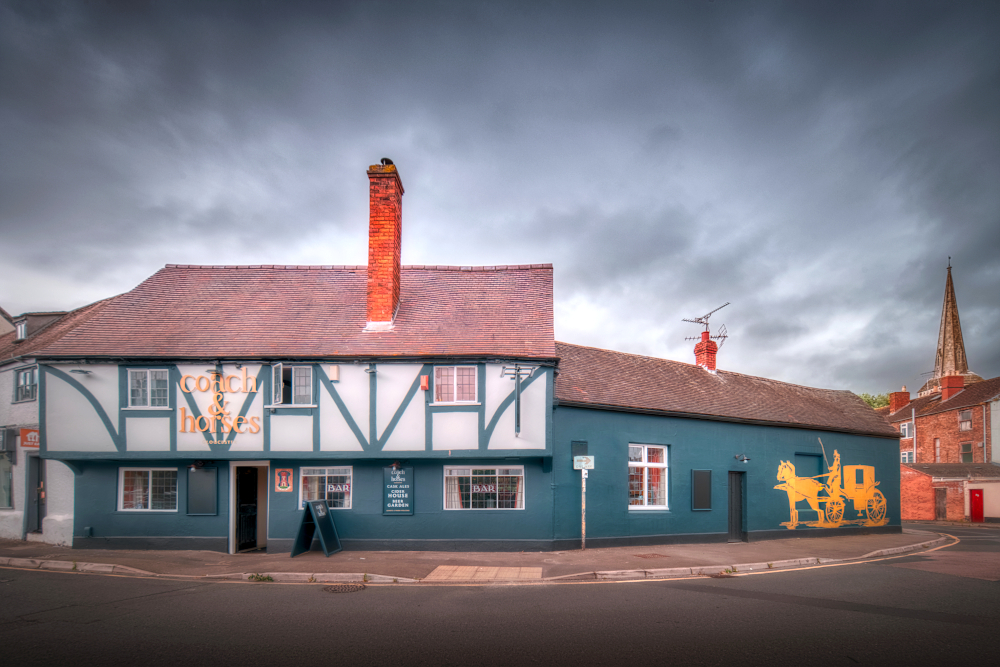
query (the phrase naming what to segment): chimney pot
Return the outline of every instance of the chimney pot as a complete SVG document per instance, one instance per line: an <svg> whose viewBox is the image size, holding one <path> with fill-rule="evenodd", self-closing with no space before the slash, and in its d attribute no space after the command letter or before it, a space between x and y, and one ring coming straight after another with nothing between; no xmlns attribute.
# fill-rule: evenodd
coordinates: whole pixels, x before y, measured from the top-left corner
<svg viewBox="0 0 1000 667"><path fill-rule="evenodd" d="M900 392L893 392L889 394L890 404L890 414L895 412L901 409L910 403L910 395L904 386Z"/></svg>

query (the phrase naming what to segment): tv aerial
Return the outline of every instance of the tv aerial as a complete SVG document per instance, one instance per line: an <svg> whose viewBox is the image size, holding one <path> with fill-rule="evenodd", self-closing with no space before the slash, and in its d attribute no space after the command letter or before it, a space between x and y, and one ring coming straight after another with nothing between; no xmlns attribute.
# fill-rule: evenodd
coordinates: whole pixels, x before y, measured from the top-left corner
<svg viewBox="0 0 1000 667"><path fill-rule="evenodd" d="M727 301L726 303L700 317L690 318L682 318L682 321L699 324L704 326L704 332L710 332L709 319L711 315L725 307L731 304ZM716 335L710 335L709 338L715 340L719 340L719 348L721 348L729 334L724 324L718 328ZM701 337L686 337L685 340L701 340Z"/></svg>

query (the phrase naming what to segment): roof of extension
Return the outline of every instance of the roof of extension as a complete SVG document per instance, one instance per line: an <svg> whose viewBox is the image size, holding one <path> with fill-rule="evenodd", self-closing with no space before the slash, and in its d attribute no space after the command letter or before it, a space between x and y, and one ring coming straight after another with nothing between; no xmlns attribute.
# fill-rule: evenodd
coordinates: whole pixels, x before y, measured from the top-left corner
<svg viewBox="0 0 1000 667"><path fill-rule="evenodd" d="M66 314L20 341L15 341L16 331L0 335L0 363L4 363L18 357L33 356L40 350L57 341L75 327L81 325L96 315L117 297L112 297L79 308Z"/></svg>
<svg viewBox="0 0 1000 667"><path fill-rule="evenodd" d="M981 478L990 479L1000 479L1000 466L989 463L908 463L901 465L920 473L936 478L969 479Z"/></svg>
<svg viewBox="0 0 1000 667"><path fill-rule="evenodd" d="M848 391L818 389L725 371L710 372L692 364L557 342L556 351L560 358L559 371L555 384L555 396L560 405L693 417L716 420L781 425L894 438L900 434L859 397Z"/></svg>
<svg viewBox="0 0 1000 667"><path fill-rule="evenodd" d="M1000 394L1000 376L969 385L948 400L942 402L940 393L915 398L908 405L885 417L891 424L910 420L915 409L917 417L925 416L978 405L997 398Z"/></svg>
<svg viewBox="0 0 1000 667"><path fill-rule="evenodd" d="M366 332L367 266L208 266L168 265L131 291L119 297L91 319L45 349L45 357L178 358L257 358L467 356L554 358L552 266L548 264L481 267L403 266L400 304L391 332Z"/></svg>

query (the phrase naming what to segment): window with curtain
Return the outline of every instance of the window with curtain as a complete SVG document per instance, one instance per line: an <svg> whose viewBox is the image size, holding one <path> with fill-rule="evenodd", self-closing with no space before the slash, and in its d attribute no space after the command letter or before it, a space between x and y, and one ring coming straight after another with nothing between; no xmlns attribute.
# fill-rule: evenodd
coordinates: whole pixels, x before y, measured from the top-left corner
<svg viewBox="0 0 1000 667"><path fill-rule="evenodd" d="M445 509L451 510L470 509L524 509L524 471L522 466L517 467L489 468L476 467L462 468L445 467Z"/></svg>
<svg viewBox="0 0 1000 667"><path fill-rule="evenodd" d="M661 446L630 444L629 449L629 509L656 508L654 509L667 509L667 476L668 470L667 447Z"/></svg>

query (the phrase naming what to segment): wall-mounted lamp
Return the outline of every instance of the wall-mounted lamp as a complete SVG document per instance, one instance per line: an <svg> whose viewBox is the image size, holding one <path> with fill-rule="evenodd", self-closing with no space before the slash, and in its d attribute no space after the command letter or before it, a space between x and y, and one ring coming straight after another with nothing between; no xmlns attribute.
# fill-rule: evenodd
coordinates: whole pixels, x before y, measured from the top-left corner
<svg viewBox="0 0 1000 667"><path fill-rule="evenodd" d="M75 374L88 375L92 373L93 372L89 370L77 369L73 369L68 372Z"/></svg>
<svg viewBox="0 0 1000 667"><path fill-rule="evenodd" d="M745 464L749 462L750 458L748 457L744 454L739 454L734 456L735 459Z"/></svg>

